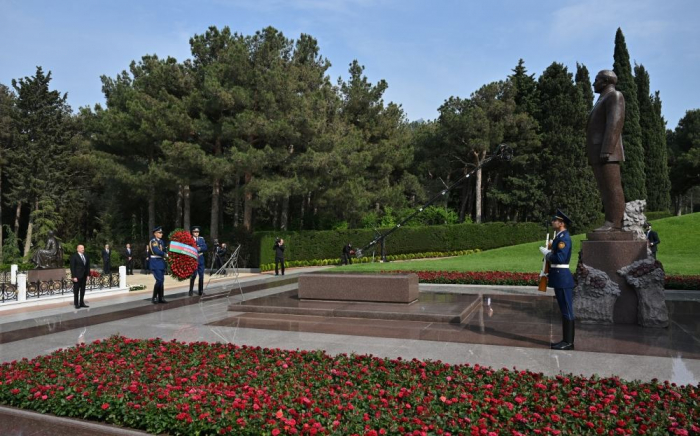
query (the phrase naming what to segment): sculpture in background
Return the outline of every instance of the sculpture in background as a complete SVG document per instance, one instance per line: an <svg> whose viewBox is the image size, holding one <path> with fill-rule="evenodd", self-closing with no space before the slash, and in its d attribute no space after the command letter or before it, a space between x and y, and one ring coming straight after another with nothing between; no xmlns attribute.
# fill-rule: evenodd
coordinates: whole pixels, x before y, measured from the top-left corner
<svg viewBox="0 0 700 436"><path fill-rule="evenodd" d="M621 180L620 165L624 160L624 151L622 141L622 133L625 117L625 104L624 97L621 92L616 90L617 77L613 71L603 70L597 74L593 86L596 93L601 95L590 113L587 128L587 154L589 163L592 167L596 182L602 198L605 215L605 224L594 231L599 232L621 231L625 205L625 200Z"/></svg>
<svg viewBox="0 0 700 436"><path fill-rule="evenodd" d="M54 235L54 231L49 231L47 241L44 249L40 249L35 252L31 259L38 269L53 268L63 268L63 249L62 247Z"/></svg>

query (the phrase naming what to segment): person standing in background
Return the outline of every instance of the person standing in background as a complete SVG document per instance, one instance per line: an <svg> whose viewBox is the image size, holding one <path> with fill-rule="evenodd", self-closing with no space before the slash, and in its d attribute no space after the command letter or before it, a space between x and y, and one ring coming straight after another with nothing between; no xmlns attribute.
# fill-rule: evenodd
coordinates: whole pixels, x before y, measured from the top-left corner
<svg viewBox="0 0 700 436"><path fill-rule="evenodd" d="M127 243L124 252L124 256L125 260L126 272L127 275L133 275L133 259L134 261L131 245Z"/></svg>
<svg viewBox="0 0 700 436"><path fill-rule="evenodd" d="M273 247L273 249L275 252L275 276L279 275L279 267L281 263L281 272L284 277L285 271L285 267L284 252L285 248L283 239L277 238Z"/></svg>
<svg viewBox="0 0 700 436"><path fill-rule="evenodd" d="M103 267L103 273L106 274L110 274L111 272L111 257L110 259L111 252L110 248L108 244L105 244L103 251L102 249Z"/></svg>
<svg viewBox="0 0 700 436"><path fill-rule="evenodd" d="M655 260L657 257L658 244L660 244L660 240L657 232L653 230L651 224L647 222L644 224L644 228L648 246L651 251L652 256Z"/></svg>
<svg viewBox="0 0 700 436"><path fill-rule="evenodd" d="M73 282L74 304L75 309L84 308L89 308L84 302L84 297L86 289L86 284L90 269L90 264L88 255L84 251L84 245L78 245L76 253L72 254L69 261L70 265L71 277Z"/></svg>

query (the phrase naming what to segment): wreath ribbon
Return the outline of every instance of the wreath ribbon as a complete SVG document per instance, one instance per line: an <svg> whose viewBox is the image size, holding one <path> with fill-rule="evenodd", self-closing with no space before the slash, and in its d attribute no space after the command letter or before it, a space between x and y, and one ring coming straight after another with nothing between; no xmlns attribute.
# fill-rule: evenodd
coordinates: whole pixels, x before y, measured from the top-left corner
<svg viewBox="0 0 700 436"><path fill-rule="evenodd" d="M198 252L197 248L180 242L174 241L170 241L169 252L181 254L186 255L195 259L199 258L198 257Z"/></svg>

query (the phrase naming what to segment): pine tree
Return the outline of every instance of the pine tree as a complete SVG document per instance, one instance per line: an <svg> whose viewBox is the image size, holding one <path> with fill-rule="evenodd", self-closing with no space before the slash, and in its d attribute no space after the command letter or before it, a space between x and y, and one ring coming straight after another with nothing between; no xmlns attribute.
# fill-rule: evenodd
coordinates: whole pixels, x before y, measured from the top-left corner
<svg viewBox="0 0 700 436"><path fill-rule="evenodd" d="M573 229L579 231L587 228L596 221L600 207L600 200L591 168L587 162L585 151L585 131L588 112L582 89L574 84L572 75L563 64L553 63L541 75L538 82L541 112L539 120L542 132L543 157L546 163L544 172L547 183L546 190L548 203L541 206L548 213L553 213L558 207L566 212L574 222Z"/></svg>
<svg viewBox="0 0 700 436"><path fill-rule="evenodd" d="M509 76L509 80L513 84L515 92L514 99L518 111L525 112L531 115L532 117L537 118L539 114L539 100L537 84L534 74L528 75L523 59L520 59L517 66L512 70L513 74Z"/></svg>
<svg viewBox="0 0 700 436"><path fill-rule="evenodd" d="M4 227L2 223L2 207L4 202L2 189L3 173L3 169L6 164L6 150L10 149L12 145L12 138L14 137L12 119L10 115L14 108L14 96L6 85L0 84L0 264L3 263L3 233Z"/></svg>
<svg viewBox="0 0 700 436"><path fill-rule="evenodd" d="M634 69L640 117L640 126L642 134L642 142L645 153L645 166L647 201L647 211L659 211L670 210L670 184L667 159L665 125L660 113L661 107L661 102L658 96L654 97L650 94L650 80L649 75L643 65L636 65Z"/></svg>
<svg viewBox="0 0 700 436"><path fill-rule="evenodd" d="M621 171L623 186L626 201L647 199L646 190L646 180L644 170L644 150L642 144L642 134L639 122L640 117L636 85L624 36L620 28L618 28L615 39L614 60L613 70L619 79L615 88L624 95L626 112L623 133L623 144L626 161L622 163Z"/></svg>
<svg viewBox="0 0 700 436"><path fill-rule="evenodd" d="M76 133L76 124L72 118L70 108L66 102L68 96L49 89L52 73L45 74L40 66L34 76L11 81L17 97L12 119L18 133L8 154L10 167L8 173L11 200L19 206L23 203L30 205L30 214L26 231L24 256L29 257L30 248L37 236L43 236L41 232L37 235L34 231L35 220L41 216L42 224L40 231L46 232L49 226L54 230L61 224L62 216L52 211L52 207L63 205L67 206L69 202L66 193L72 189L73 179L68 172L72 155L71 142Z"/></svg>
<svg viewBox="0 0 700 436"><path fill-rule="evenodd" d="M594 94L592 89L592 85L590 79L589 71L585 65L577 63L577 71L575 77L575 82L577 87L581 90L586 107L587 111L589 112L593 109Z"/></svg>

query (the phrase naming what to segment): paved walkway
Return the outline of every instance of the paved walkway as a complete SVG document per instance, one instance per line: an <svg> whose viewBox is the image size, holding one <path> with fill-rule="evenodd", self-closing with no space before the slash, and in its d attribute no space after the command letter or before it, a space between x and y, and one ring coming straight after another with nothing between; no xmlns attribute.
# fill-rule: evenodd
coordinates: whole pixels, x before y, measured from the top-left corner
<svg viewBox="0 0 700 436"><path fill-rule="evenodd" d="M331 354L344 353L372 354L376 356L440 360L450 363L466 363L509 368L527 369L551 375L562 373L608 376L616 375L626 379L650 380L656 378L683 384L698 384L700 380L700 359L690 358L687 350L669 350L668 357L584 351L554 352L545 347L492 345L479 343L446 342L438 339L426 340L352 334L324 333L295 330L292 324L279 328L269 325L255 328L245 327L245 314L235 309L241 302L263 297L276 295L296 289L295 278L298 274L324 268L297 268L288 270L285 277L276 277L271 274L247 274L240 277L240 288L229 277L210 281L205 298L187 296L187 282L166 281L166 297L171 303L154 305L150 303L152 277L144 275L129 276L129 284L146 282L148 289L126 294L89 298L90 309L75 310L67 303L54 304L49 307L36 307L0 312L0 361L10 361L23 358L31 358L83 342L89 342L116 334L134 338L160 337L167 340L224 342L274 348L295 349L322 349ZM499 295L543 295L529 288L513 287L453 286L423 285L420 291ZM700 321L688 333L692 353L700 353ZM542 335L558 340L560 327L554 319ZM693 293L675 293L678 298L693 302L699 298Z"/></svg>

